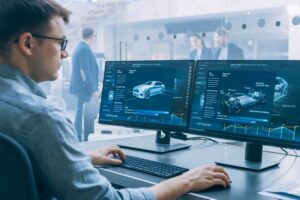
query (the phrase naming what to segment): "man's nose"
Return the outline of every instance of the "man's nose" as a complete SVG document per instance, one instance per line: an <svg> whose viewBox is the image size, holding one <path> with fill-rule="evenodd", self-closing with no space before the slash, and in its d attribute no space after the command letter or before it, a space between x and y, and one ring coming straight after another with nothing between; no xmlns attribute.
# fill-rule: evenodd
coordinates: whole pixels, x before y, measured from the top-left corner
<svg viewBox="0 0 300 200"><path fill-rule="evenodd" d="M61 59L67 58L69 55L67 51L62 51L61 54Z"/></svg>

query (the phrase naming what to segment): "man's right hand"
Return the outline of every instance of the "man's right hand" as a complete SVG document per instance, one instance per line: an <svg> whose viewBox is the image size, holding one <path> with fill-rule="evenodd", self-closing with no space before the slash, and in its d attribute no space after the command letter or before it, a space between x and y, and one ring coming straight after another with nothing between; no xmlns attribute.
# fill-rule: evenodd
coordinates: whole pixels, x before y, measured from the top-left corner
<svg viewBox="0 0 300 200"><path fill-rule="evenodd" d="M184 194L191 191L197 191L204 190L216 185L220 185L225 188L230 187L230 180L229 176L226 171L222 167L213 165L205 165L194 169L187 172L179 176L169 179L158 184L154 186L150 187L150 190L154 192L156 196L157 200L171 200L175 199Z"/></svg>
<svg viewBox="0 0 300 200"><path fill-rule="evenodd" d="M226 171L222 167L213 165L207 165L205 166L201 166L185 173L181 176L182 178L187 180L189 181L191 186L190 187L189 191L195 191L204 190L209 188L215 185L219 185L224 187L225 188L230 187L230 180L229 176Z"/></svg>

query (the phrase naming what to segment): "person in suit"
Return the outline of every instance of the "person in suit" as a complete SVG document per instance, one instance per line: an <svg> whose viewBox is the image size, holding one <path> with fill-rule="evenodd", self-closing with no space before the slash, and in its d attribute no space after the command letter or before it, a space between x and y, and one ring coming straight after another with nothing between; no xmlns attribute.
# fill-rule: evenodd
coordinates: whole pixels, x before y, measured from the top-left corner
<svg viewBox="0 0 300 200"><path fill-rule="evenodd" d="M229 36L227 30L223 28L217 28L214 34L214 41L217 48L215 54L214 59L219 60L244 60L244 53L242 49L229 41Z"/></svg>
<svg viewBox="0 0 300 200"><path fill-rule="evenodd" d="M189 40L190 38L190 43L193 49L190 53L190 59L195 60L209 60L213 59L213 55L210 49L206 47L205 43L204 43L203 39L199 34L195 33L194 33L190 35Z"/></svg>
<svg viewBox="0 0 300 200"><path fill-rule="evenodd" d="M85 126L83 131L82 130L83 109L84 105L92 99L92 97L96 99L99 97L98 88L98 79L99 71L96 59L90 47L94 41L94 30L88 27L83 29L82 34L83 40L79 43L74 52L72 58L72 72L70 86L70 93L75 95L77 98L77 105L75 119L74 123L77 134L78 140L82 142L82 132L84 133L84 140L86 141L90 130L89 126ZM92 118L84 114L84 124L86 125L93 124L93 118Z"/></svg>

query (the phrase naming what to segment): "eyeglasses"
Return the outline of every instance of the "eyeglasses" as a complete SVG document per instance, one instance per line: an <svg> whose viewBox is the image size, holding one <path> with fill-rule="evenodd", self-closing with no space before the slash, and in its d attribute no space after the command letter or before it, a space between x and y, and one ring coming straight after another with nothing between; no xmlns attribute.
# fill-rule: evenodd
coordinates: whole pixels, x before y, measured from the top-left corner
<svg viewBox="0 0 300 200"><path fill-rule="evenodd" d="M54 40L61 41L60 46L61 44L61 49L63 52L66 48L68 41L67 39L63 38L59 38L47 36L40 35L36 34L32 34L33 37L44 39L50 39Z"/></svg>
<svg viewBox="0 0 300 200"><path fill-rule="evenodd" d="M63 38L59 38L47 36L45 36L37 34L30 34L34 37L44 39L50 39L54 40L61 41L60 46L61 44L61 49L63 52L66 48L68 41L67 39ZM17 43L19 40L19 38L18 38L13 42Z"/></svg>

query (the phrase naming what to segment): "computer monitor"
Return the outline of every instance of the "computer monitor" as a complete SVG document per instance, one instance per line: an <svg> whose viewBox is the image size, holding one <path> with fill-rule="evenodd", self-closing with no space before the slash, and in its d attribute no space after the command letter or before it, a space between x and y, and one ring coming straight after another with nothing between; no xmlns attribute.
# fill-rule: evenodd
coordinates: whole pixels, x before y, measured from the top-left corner
<svg viewBox="0 0 300 200"><path fill-rule="evenodd" d="M217 163L232 166L240 167L259 171L277 165L279 162L262 159L262 145L270 145L300 149L300 132L299 128L300 112L300 61L198 61L195 71L191 111L188 129L192 133L228 139L246 141L245 160L236 160L231 158L223 161L217 161Z"/></svg>
<svg viewBox="0 0 300 200"><path fill-rule="evenodd" d="M110 61L106 62L99 118L99 123L139 128L158 130L156 139L156 143L149 141L142 141L138 144L119 144L120 146L159 153L167 152L189 147L189 145L183 144L178 144L170 143L170 131L181 131L186 130L188 118L190 95L190 89L192 78L194 65L194 61L190 60L177 60L175 61Z"/></svg>

